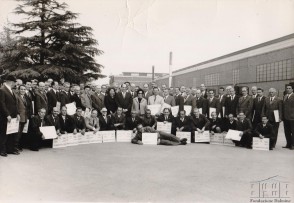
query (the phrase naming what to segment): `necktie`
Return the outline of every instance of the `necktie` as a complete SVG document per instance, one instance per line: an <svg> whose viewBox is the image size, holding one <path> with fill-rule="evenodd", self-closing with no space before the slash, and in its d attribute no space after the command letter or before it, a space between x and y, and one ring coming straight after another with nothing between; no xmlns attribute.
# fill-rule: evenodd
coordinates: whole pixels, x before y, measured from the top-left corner
<svg viewBox="0 0 294 203"><path fill-rule="evenodd" d="M133 117L132 119L133 123L135 120Z"/></svg>
<svg viewBox="0 0 294 203"><path fill-rule="evenodd" d="M168 119L167 115L165 118L166 122Z"/></svg>
<svg viewBox="0 0 294 203"><path fill-rule="evenodd" d="M93 118L93 127L95 127L95 120Z"/></svg>
<svg viewBox="0 0 294 203"><path fill-rule="evenodd" d="M156 100L156 95L154 95L154 103Z"/></svg>
<svg viewBox="0 0 294 203"><path fill-rule="evenodd" d="M261 97L259 97L259 103L261 101Z"/></svg>

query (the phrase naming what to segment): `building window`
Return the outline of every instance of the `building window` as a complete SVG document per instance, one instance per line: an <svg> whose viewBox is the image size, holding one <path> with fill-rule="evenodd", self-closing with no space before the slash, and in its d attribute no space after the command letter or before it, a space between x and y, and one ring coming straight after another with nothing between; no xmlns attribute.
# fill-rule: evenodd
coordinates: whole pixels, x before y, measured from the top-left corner
<svg viewBox="0 0 294 203"><path fill-rule="evenodd" d="M292 71L291 62L290 58L285 60L279 61L277 62L259 65L256 68L256 81L259 82L273 81L278 80L282 80L291 79L292 75Z"/></svg>
<svg viewBox="0 0 294 203"><path fill-rule="evenodd" d="M219 74L217 73L213 74L207 75L205 77L205 83L208 87L209 86L219 85Z"/></svg>
<svg viewBox="0 0 294 203"><path fill-rule="evenodd" d="M233 70L233 84L238 84L239 82L239 69L235 69L237 70Z"/></svg>

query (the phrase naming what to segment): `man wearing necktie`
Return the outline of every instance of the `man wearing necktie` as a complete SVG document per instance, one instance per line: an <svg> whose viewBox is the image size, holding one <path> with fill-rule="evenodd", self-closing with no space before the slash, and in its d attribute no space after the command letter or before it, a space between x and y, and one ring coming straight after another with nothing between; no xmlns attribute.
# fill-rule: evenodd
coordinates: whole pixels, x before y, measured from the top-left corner
<svg viewBox="0 0 294 203"><path fill-rule="evenodd" d="M250 120L246 118L245 114L242 112L238 113L239 119L236 124L236 130L241 131L240 135L241 139L240 141L234 141L237 147L238 146L245 147L249 149L252 149L252 125Z"/></svg>
<svg viewBox="0 0 294 203"><path fill-rule="evenodd" d="M45 83L43 82L39 82L38 89L38 91L36 91L35 96L35 114L37 110L37 113L39 109L43 108L47 111L45 112L48 113L48 102L47 97L45 91Z"/></svg>
<svg viewBox="0 0 294 203"><path fill-rule="evenodd" d="M100 131L114 130L114 126L113 126L111 121L110 116L107 115L107 109L104 107L103 109L102 107L101 114L99 117L99 121Z"/></svg>
<svg viewBox="0 0 294 203"><path fill-rule="evenodd" d="M257 88L257 96L253 101L253 108L252 112L253 118L252 125L253 123L253 129L255 129L257 125L257 124L261 123L261 120L262 112L265 102L265 97L263 95L264 90L261 88Z"/></svg>
<svg viewBox="0 0 294 203"><path fill-rule="evenodd" d="M270 144L269 149L272 150L273 150L273 139L274 135L273 130L273 126L268 122L268 118L267 117L263 115L262 118L262 122L259 123L256 127L256 128L254 132L255 137L259 137L261 139L265 138L269 138L270 140Z"/></svg>
<svg viewBox="0 0 294 203"><path fill-rule="evenodd" d="M251 120L252 118L253 101L252 97L249 96L248 93L247 87L242 87L242 95L239 99L237 107L237 113L243 112L245 114L246 118Z"/></svg>
<svg viewBox="0 0 294 203"><path fill-rule="evenodd" d="M286 84L286 93L288 93L284 96L283 105L284 109L283 107L284 113L283 111L284 121L284 129L287 142L286 146L285 147L290 149L293 150L294 150L294 100L293 85L288 84L287 86Z"/></svg>
<svg viewBox="0 0 294 203"><path fill-rule="evenodd" d="M159 90L158 87L154 87L153 90L153 95L148 98L148 105L154 105L158 104L163 105L164 103L164 101L163 96L162 98L159 94Z"/></svg>
<svg viewBox="0 0 294 203"><path fill-rule="evenodd" d="M78 133L82 133L80 134L84 135L86 131L86 126L84 117L82 115L82 111L83 113L82 107L81 109L80 107L76 109L76 113L74 114L73 118L75 125L75 131Z"/></svg>
<svg viewBox="0 0 294 203"><path fill-rule="evenodd" d="M16 136L16 134L7 135L6 133L7 129L7 123L11 122L11 119L14 118L20 119L19 112L17 107L17 103L16 98L12 90L14 87L16 78L12 76L8 75L4 80L5 80L4 84L0 89L0 155L4 157L7 157L7 153L9 153L17 155L20 153L15 150L15 141L14 136Z"/></svg>

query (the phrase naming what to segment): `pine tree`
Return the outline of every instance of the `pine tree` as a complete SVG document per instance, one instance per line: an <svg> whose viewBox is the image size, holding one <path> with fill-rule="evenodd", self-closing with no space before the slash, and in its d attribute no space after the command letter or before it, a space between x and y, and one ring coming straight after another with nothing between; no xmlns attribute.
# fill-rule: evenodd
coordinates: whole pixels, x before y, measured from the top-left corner
<svg viewBox="0 0 294 203"><path fill-rule="evenodd" d="M11 71L11 74L23 79L34 78L49 78L57 79L64 78L68 81L77 82L82 81L86 81L88 77L93 77L96 79L104 76L100 74L102 66L96 62L94 56L104 53L95 47L99 44L93 37L91 27L83 26L73 21L77 19L78 14L67 10L68 5L64 3L60 3L56 0L16 0L21 2L15 10L15 14L25 17L22 22L13 24L16 28L14 33L18 36L16 42L13 46L6 47L4 56L1 62L1 66Z"/></svg>

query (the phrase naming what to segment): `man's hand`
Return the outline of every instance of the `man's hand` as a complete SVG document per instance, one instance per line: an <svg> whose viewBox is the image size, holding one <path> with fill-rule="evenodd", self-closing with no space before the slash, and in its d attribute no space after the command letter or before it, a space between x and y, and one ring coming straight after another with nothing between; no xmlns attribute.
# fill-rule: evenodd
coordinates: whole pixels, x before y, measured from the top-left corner
<svg viewBox="0 0 294 203"><path fill-rule="evenodd" d="M12 118L10 117L12 116L8 116L7 119L8 123L10 123Z"/></svg>
<svg viewBox="0 0 294 203"><path fill-rule="evenodd" d="M123 111L124 113L128 111L127 109L123 109Z"/></svg>
<svg viewBox="0 0 294 203"><path fill-rule="evenodd" d="M85 130L82 130L81 133L83 135L85 135Z"/></svg>
<svg viewBox="0 0 294 203"><path fill-rule="evenodd" d="M215 132L211 131L211 135L214 135L214 133Z"/></svg>
<svg viewBox="0 0 294 203"><path fill-rule="evenodd" d="M18 122L19 120L20 122L20 115L18 114L16 118Z"/></svg>
<svg viewBox="0 0 294 203"><path fill-rule="evenodd" d="M242 131L239 135L241 138L243 136L243 132Z"/></svg>
<svg viewBox="0 0 294 203"><path fill-rule="evenodd" d="M165 124L168 122L166 121L162 122Z"/></svg>
<svg viewBox="0 0 294 203"><path fill-rule="evenodd" d="M75 129L74 128L73 134L77 134L77 130Z"/></svg>
<svg viewBox="0 0 294 203"><path fill-rule="evenodd" d="M137 144L142 145L143 145L143 142L139 140L138 140Z"/></svg>
<svg viewBox="0 0 294 203"><path fill-rule="evenodd" d="M98 131L99 131L98 127L97 129L94 128L93 132L94 130L94 134Z"/></svg>
<svg viewBox="0 0 294 203"><path fill-rule="evenodd" d="M265 137L260 134L259 137L261 139L263 139Z"/></svg>
<svg viewBox="0 0 294 203"><path fill-rule="evenodd" d="M43 134L42 133L42 136L41 136L44 141L45 138Z"/></svg>
<svg viewBox="0 0 294 203"><path fill-rule="evenodd" d="M213 125L212 127L213 129L216 128L216 125Z"/></svg>

